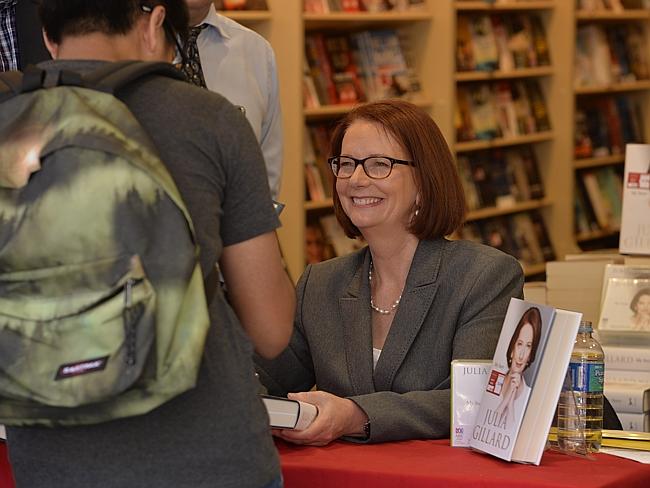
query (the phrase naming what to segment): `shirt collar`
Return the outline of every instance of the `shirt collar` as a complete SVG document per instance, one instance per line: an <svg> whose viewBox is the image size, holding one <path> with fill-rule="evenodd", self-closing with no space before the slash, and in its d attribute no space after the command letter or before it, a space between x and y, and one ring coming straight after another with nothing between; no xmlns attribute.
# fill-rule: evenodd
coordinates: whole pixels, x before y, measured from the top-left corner
<svg viewBox="0 0 650 488"><path fill-rule="evenodd" d="M206 24L212 27L224 38L229 39L230 37L226 30L224 26L223 17L218 14L214 5L214 3L211 3L209 10L205 18L198 24Z"/></svg>

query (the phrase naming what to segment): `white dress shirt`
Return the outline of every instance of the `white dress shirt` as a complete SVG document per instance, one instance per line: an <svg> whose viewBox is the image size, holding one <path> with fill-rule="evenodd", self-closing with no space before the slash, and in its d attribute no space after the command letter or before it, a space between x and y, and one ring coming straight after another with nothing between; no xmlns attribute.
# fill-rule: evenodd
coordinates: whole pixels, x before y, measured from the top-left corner
<svg viewBox="0 0 650 488"><path fill-rule="evenodd" d="M203 73L208 89L220 93L234 104L244 108L247 117L260 144L265 160L272 198L276 199L279 192L283 159L283 142L282 125L275 57L272 47L262 36L230 19L217 13L215 8L212 4L209 11L202 23L209 25L199 35L197 42Z"/></svg>

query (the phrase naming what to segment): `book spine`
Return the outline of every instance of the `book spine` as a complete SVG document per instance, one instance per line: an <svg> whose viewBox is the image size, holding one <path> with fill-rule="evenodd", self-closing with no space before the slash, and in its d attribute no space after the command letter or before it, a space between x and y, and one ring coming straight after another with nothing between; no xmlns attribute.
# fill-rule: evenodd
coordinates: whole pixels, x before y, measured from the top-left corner
<svg viewBox="0 0 650 488"><path fill-rule="evenodd" d="M611 368L617 370L650 371L650 348L638 348L626 347L604 346L605 358L605 364L607 368Z"/></svg>
<svg viewBox="0 0 650 488"><path fill-rule="evenodd" d="M650 371L619 370L605 367L605 383L632 383L643 384L650 383Z"/></svg>
<svg viewBox="0 0 650 488"><path fill-rule="evenodd" d="M617 413L617 415L622 424L623 430L629 431L646 432L650 431L650 425L649 421L650 417L646 414L642 413Z"/></svg>
<svg viewBox="0 0 650 488"><path fill-rule="evenodd" d="M650 384L647 389L644 385L625 384L609 385L605 385L604 393L614 409L618 413L647 413L650 409L649 401L650 397Z"/></svg>

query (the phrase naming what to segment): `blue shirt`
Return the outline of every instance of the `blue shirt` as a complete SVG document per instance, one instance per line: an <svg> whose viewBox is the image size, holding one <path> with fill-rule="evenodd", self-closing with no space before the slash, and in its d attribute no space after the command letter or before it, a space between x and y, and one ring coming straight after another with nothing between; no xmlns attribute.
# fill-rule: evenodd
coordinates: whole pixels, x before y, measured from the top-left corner
<svg viewBox="0 0 650 488"><path fill-rule="evenodd" d="M197 41L202 68L207 87L212 91L218 92L234 104L243 107L246 115L260 144L264 156L272 197L276 200L279 192L283 160L283 142L281 112L278 90L278 81L275 57L272 47L262 36L230 19L217 13L215 8L212 4L205 19L200 24L209 24L200 34Z"/></svg>

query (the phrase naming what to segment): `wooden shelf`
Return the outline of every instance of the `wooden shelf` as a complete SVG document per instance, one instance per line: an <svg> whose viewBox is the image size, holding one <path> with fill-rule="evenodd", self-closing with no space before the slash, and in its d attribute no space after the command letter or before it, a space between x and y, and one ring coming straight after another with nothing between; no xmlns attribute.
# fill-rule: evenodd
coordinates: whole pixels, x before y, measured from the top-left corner
<svg viewBox="0 0 650 488"><path fill-rule="evenodd" d="M505 207L490 207L469 211L467 215L466 221L474 221L498 216L511 214L550 206L553 203L547 199L542 199L538 200L533 200L522 202L518 202L513 205Z"/></svg>
<svg viewBox="0 0 650 488"><path fill-rule="evenodd" d="M539 66L541 67L523 68L507 71L498 70L492 71L480 71L458 72L455 73L455 78L456 82L484 81L495 80L533 77L549 76L553 74L554 70L552 66Z"/></svg>
<svg viewBox="0 0 650 488"><path fill-rule="evenodd" d="M304 116L306 121L315 121L319 120L337 118L345 114L358 104L338 104L336 105L324 105L320 107L304 109ZM429 108L432 104L430 101L418 96L416 96L411 99L406 99L409 101L422 108Z"/></svg>
<svg viewBox="0 0 650 488"><path fill-rule="evenodd" d="M374 27L404 24L408 24L414 22L426 22L431 21L432 17L431 13L425 10L409 10L397 12L361 12L357 13L341 12L334 12L326 14L321 14L303 13L303 19L305 30L312 30L327 29L336 30L346 30L364 27Z"/></svg>
<svg viewBox="0 0 650 488"><path fill-rule="evenodd" d="M244 25L253 25L258 23L270 21L272 17L271 12L267 10L257 10L255 11L252 10L248 11L219 11L219 13Z"/></svg>
<svg viewBox="0 0 650 488"><path fill-rule="evenodd" d="M552 131L545 131L521 136L506 138L497 138L490 140L479 140L475 141L459 142L455 144L454 149L457 152L464 152L488 149L495 147L501 147L526 144L547 141L553 139L554 136Z"/></svg>
<svg viewBox="0 0 650 488"><path fill-rule="evenodd" d="M555 1L545 0L539 0L537 1L514 2L508 3L489 3L485 1L458 1L454 2L454 6L457 11L503 11L526 10L545 10L555 8ZM568 0L559 0L562 1L570 1Z"/></svg>
<svg viewBox="0 0 650 488"><path fill-rule="evenodd" d="M578 159L574 160L573 165L574 169L580 169L591 168L610 165L624 163L624 154L620 154L616 155L613 155L601 157Z"/></svg>
<svg viewBox="0 0 650 488"><path fill-rule="evenodd" d="M619 233L620 229L615 228L613 229L604 229L585 233L581 233L576 235L576 242L585 242L603 238L610 237L614 236Z"/></svg>
<svg viewBox="0 0 650 488"><path fill-rule="evenodd" d="M576 87L574 91L576 95L587 95L600 94L615 93L637 91L647 90L650 89L650 80L641 80L637 81L625 82L604 85Z"/></svg>
<svg viewBox="0 0 650 488"><path fill-rule="evenodd" d="M576 20L579 22L602 21L626 21L637 20L644 21L650 19L650 11L643 9L631 9L618 12L609 10L591 11L576 11Z"/></svg>
<svg viewBox="0 0 650 488"><path fill-rule="evenodd" d="M304 207L305 211L315 211L333 208L333 198L329 198L321 201L308 200L304 202Z"/></svg>

